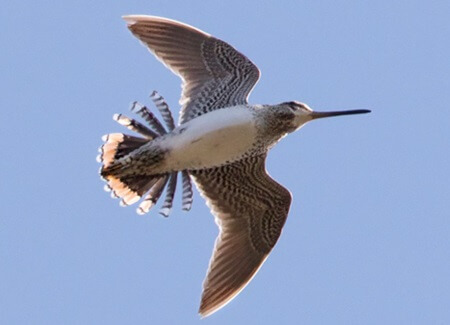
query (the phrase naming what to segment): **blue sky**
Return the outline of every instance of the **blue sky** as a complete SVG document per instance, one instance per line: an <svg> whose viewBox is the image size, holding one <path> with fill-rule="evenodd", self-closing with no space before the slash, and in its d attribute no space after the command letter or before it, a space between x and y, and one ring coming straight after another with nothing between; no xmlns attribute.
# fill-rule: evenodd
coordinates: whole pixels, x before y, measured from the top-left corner
<svg viewBox="0 0 450 325"><path fill-rule="evenodd" d="M302 1L280 2L232 1L8 1L0 12L1 117L0 202L0 323L7 324L310 324L442 324L450 323L450 23L450 1ZM114 113L127 113L129 102L136 100L149 104L148 94L155 89L165 96L174 111L178 111L180 81L151 56L128 31L120 17L125 14L153 14L183 21L225 40L247 55L263 72L259 83L250 97L250 103L273 103L298 99L318 110L372 108L372 114L321 120L310 124L280 142L269 154L268 169L271 175L293 193L293 204L281 238L263 267L247 288L225 308L203 321L197 314L203 280L217 232L212 216L196 191L193 209L188 213L180 211L180 195L168 220L155 212L139 217L133 208L122 208L103 191L95 158L103 133L124 131L111 118Z"/></svg>

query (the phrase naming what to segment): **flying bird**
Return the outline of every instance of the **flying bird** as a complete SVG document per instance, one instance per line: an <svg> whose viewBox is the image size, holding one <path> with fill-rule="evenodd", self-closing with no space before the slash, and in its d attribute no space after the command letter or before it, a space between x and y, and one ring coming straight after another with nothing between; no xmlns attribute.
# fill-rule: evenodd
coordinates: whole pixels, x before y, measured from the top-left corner
<svg viewBox="0 0 450 325"><path fill-rule="evenodd" d="M265 161L269 150L281 139L313 119L342 115L368 113L370 110L356 110L325 112L314 111L306 104L296 101L289 101L274 105L254 105L248 103L248 97L260 76L260 71L249 59L227 43L191 26L172 20L154 16L132 15L123 17L132 33L167 67L182 79L181 109L179 122L176 126L166 101L155 91L151 96L165 123L165 127L147 107L135 102L131 107L148 125L119 113L113 116L117 122L141 135L137 136L118 133L105 135L98 159L102 164L100 174L107 183L105 187L115 197L121 198L121 205L130 205L142 199L137 209L140 214L147 213L156 203L166 187L166 194L160 213L167 217L172 207L177 181L177 175L181 172L182 184L182 208L189 211L192 203L192 192L191 177L210 208L219 229L203 288L199 312L203 318L217 311L238 295L255 275L268 256L278 239L287 218L291 202L291 195L289 191L270 177L265 168Z"/></svg>

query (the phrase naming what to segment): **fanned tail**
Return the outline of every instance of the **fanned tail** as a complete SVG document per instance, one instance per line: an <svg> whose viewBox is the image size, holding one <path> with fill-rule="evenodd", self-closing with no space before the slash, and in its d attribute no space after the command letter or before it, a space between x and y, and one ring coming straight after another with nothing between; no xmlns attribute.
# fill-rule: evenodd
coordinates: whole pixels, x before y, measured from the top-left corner
<svg viewBox="0 0 450 325"><path fill-rule="evenodd" d="M143 198L137 210L138 215L148 213L160 198L167 184L166 197L160 211L163 216L168 216L172 207L177 183L177 172L150 175L123 172L131 161L130 155L138 148L167 133L163 125L147 107L135 102L131 105L131 110L140 116L147 122L147 126L122 114L114 114L113 119L130 130L138 133L141 137L118 133L108 134L102 137L104 143L99 150L100 154L97 159L102 165L100 172L101 176L107 183L105 190L110 191L112 197L121 199L120 205L125 206L133 204ZM169 132L174 129L175 125L171 112L163 97L155 91L150 96L161 115ZM189 174L186 170L182 172L183 193L182 206L184 210L189 210L192 203L192 187ZM157 160L159 152L155 152L155 160Z"/></svg>

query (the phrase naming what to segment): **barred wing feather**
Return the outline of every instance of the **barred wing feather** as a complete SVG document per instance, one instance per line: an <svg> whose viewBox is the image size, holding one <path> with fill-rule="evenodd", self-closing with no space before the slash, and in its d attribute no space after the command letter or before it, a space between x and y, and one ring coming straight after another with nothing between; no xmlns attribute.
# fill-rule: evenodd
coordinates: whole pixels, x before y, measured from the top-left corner
<svg viewBox="0 0 450 325"><path fill-rule="evenodd" d="M260 73L257 67L245 56L226 43L200 30L188 25L168 19L159 17L138 15L132 15L123 17L132 33L147 46L150 51L170 69L176 74L182 78L182 94L180 102L183 106L181 111L180 122L182 123L213 110L230 106L247 103L247 97L259 79Z"/></svg>
<svg viewBox="0 0 450 325"><path fill-rule="evenodd" d="M283 226L287 217L291 201L291 195L289 191L275 181L265 171L265 155L247 158L235 163L216 168L194 171L190 172L195 182L215 217L219 230L219 235L216 242L203 288L202 300L199 312L203 316L207 316L219 309L233 299L249 282L259 269L278 240Z"/></svg>

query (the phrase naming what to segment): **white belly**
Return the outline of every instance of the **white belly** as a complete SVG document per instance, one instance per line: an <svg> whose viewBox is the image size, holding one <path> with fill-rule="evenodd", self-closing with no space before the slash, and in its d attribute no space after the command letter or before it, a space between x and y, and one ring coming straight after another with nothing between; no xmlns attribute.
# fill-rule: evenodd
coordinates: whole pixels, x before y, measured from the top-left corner
<svg viewBox="0 0 450 325"><path fill-rule="evenodd" d="M237 106L218 110L200 116L178 127L161 143L161 147L167 150L168 154L165 160L165 167L171 170L196 169L215 167L238 160L253 147L256 135L256 129L254 124L252 111L244 106Z"/></svg>

